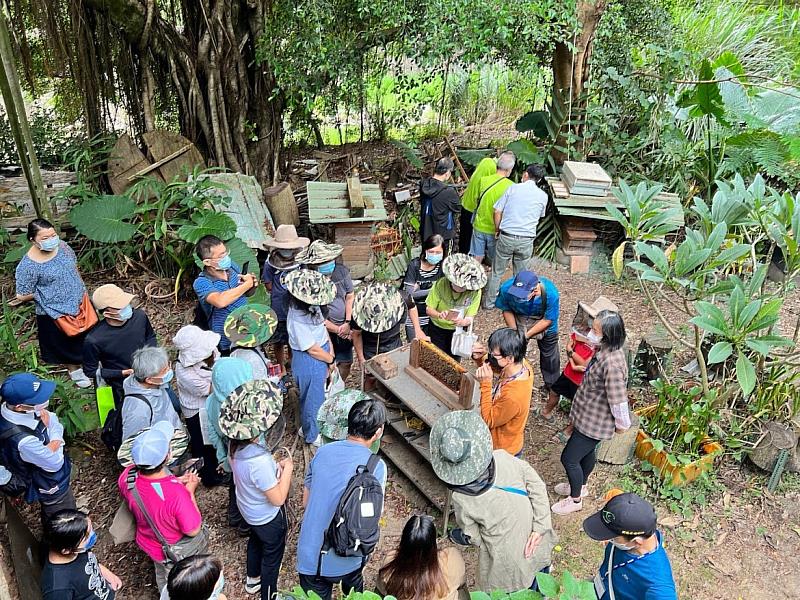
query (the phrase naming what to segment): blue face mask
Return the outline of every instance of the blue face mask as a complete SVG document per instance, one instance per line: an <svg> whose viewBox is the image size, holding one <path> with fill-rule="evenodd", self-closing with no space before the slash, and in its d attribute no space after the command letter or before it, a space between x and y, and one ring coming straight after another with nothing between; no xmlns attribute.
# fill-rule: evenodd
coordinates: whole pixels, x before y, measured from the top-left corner
<svg viewBox="0 0 800 600"><path fill-rule="evenodd" d="M425 260L430 264L435 265L441 262L444 254L434 254L426 252L425 256Z"/></svg>
<svg viewBox="0 0 800 600"><path fill-rule="evenodd" d="M59 246L60 240L58 236L52 237L37 243L39 247L42 251L48 252L53 251Z"/></svg>
<svg viewBox="0 0 800 600"><path fill-rule="evenodd" d="M97 534L93 529L88 538L84 547L79 550L79 552L85 552L91 549L95 545L97 540Z"/></svg>
<svg viewBox="0 0 800 600"><path fill-rule="evenodd" d="M129 320L132 316L133 310L130 304L119 310L116 319L121 321L125 321Z"/></svg>
<svg viewBox="0 0 800 600"><path fill-rule="evenodd" d="M217 269L222 270L226 270L232 267L232 260L229 254L228 253L217 262Z"/></svg>
<svg viewBox="0 0 800 600"><path fill-rule="evenodd" d="M167 372L162 378L161 385L164 386L170 383L172 380L174 376L174 371L171 369L167 371Z"/></svg>
<svg viewBox="0 0 800 600"><path fill-rule="evenodd" d="M334 260L330 262L323 264L318 267L318 272L325 275L329 275L333 273L336 265Z"/></svg>

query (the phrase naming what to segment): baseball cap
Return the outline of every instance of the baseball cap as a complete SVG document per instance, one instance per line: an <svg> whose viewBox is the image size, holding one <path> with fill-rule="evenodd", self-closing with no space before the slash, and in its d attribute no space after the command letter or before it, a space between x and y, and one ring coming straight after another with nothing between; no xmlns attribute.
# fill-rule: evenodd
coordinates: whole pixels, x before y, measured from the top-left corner
<svg viewBox="0 0 800 600"><path fill-rule="evenodd" d="M56 388L56 382L48 380L43 380L31 373L17 373L6 378L0 388L0 395L8 406L14 406L22 404L31 406L44 403L51 397Z"/></svg>
<svg viewBox="0 0 800 600"><path fill-rule="evenodd" d="M539 279L537 275L530 271L520 271L516 276L508 292L511 295L521 299L527 300L530 294L539 283Z"/></svg>
<svg viewBox="0 0 800 600"><path fill-rule="evenodd" d="M96 310L103 310L107 308L121 309L128 305L136 296L126 292L114 284L106 284L97 288L92 295L92 302Z"/></svg>
<svg viewBox="0 0 800 600"><path fill-rule="evenodd" d="M144 430L136 436L133 442L131 450L131 457L135 466L146 468L153 468L163 463L169 453L171 440L175 429L169 421L159 421L149 428Z"/></svg>
<svg viewBox="0 0 800 600"><path fill-rule="evenodd" d="M621 535L632 537L644 535L649 536L655 532L657 525L657 519L655 511L651 504L639 496L633 493L622 493L611 498L600 511L584 520L583 529L590 538L599 541L605 541Z"/></svg>

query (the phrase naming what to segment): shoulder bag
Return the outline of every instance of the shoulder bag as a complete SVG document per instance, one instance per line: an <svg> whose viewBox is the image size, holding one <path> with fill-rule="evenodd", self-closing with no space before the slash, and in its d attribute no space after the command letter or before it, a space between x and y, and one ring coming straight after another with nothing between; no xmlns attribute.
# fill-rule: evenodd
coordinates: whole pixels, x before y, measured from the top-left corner
<svg viewBox="0 0 800 600"><path fill-rule="evenodd" d="M97 315L87 293L85 291L79 307L78 315L73 316L69 315L63 315L54 320L55 324L67 337L73 337L81 334L92 328L98 321Z"/></svg>

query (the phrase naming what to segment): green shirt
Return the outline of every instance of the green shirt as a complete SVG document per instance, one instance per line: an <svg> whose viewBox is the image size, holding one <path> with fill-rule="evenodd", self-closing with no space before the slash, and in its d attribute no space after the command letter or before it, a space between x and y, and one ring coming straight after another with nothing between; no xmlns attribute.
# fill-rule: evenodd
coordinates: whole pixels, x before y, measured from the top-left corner
<svg viewBox="0 0 800 600"><path fill-rule="evenodd" d="M486 157L479 162L470 180L466 190L462 198L462 205L464 209L470 212L474 212L477 207L478 201L480 194L480 185L483 178L489 175L495 174L496 170L496 160L490 157Z"/></svg>
<svg viewBox="0 0 800 600"><path fill-rule="evenodd" d="M489 234L495 234L494 215L494 204L505 192L513 183L511 180L499 174L494 174L483 177L480 182L480 202L475 213L475 219L473 225L473 229L482 233Z"/></svg>
<svg viewBox="0 0 800 600"><path fill-rule="evenodd" d="M458 295L454 293L450 284L446 278L442 277L434 284L429 293L426 300L426 306L440 312L448 311L452 309L464 311L464 317L476 316L480 306L481 290L472 291L466 290ZM438 327L442 329L455 330L455 325L453 322L431 317L431 321Z"/></svg>

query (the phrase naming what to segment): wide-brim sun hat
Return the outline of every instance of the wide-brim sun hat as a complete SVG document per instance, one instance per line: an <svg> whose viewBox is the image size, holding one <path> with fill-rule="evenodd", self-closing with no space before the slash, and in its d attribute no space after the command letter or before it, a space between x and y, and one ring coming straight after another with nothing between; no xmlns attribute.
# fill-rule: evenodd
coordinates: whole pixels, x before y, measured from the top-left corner
<svg viewBox="0 0 800 600"><path fill-rule="evenodd" d="M173 338L173 343L178 351L178 360L182 366L187 367L196 364L212 355L219 344L221 336L213 331L204 330L194 325L188 325L181 328Z"/></svg>
<svg viewBox="0 0 800 600"><path fill-rule="evenodd" d="M458 253L450 255L443 260L442 271L450 284L465 288L466 290L475 291L484 287L487 281L487 276L482 267L475 259L466 254Z"/></svg>
<svg viewBox="0 0 800 600"><path fill-rule="evenodd" d="M315 240L304 250L297 255L296 259L300 264L309 265L317 265L326 263L336 259L343 251L343 247L338 244L329 244L321 240Z"/></svg>
<svg viewBox="0 0 800 600"><path fill-rule="evenodd" d="M348 418L350 410L356 402L371 398L368 394L359 390L351 389L345 389L335 394L324 402L318 411L317 418L320 433L329 439L338 441L345 440L348 434Z"/></svg>
<svg viewBox="0 0 800 600"><path fill-rule="evenodd" d="M269 430L276 422L280 416L283 405L283 396L277 385L268 380L251 380L234 389L226 398L220 407L219 424L220 429L226 437L236 440L250 440Z"/></svg>
<svg viewBox="0 0 800 600"><path fill-rule="evenodd" d="M493 447L491 435L488 426L476 411L467 410L447 412L436 421L430 431L429 440L432 467L437 476L448 485L464 485L470 483L480 477L491 463Z"/></svg>
<svg viewBox="0 0 800 600"><path fill-rule="evenodd" d="M404 317L404 303L398 290L388 284L375 282L366 285L356 290L353 304L352 315L359 328L368 332L378 334L387 331L396 325Z"/></svg>
<svg viewBox="0 0 800 600"><path fill-rule="evenodd" d="M605 296L599 296L591 305L583 302L579 302L579 305L582 310L591 317L596 318L599 313L605 310L611 311L616 313L620 312L616 304L615 304Z"/></svg>
<svg viewBox="0 0 800 600"><path fill-rule="evenodd" d="M290 294L299 300L311 305L326 305L333 301L336 295L336 288L330 278L316 271L308 269L298 269L287 274L284 278L283 282L285 287Z"/></svg>
<svg viewBox="0 0 800 600"><path fill-rule="evenodd" d="M267 236L264 243L266 247L285 249L299 249L307 247L310 242L309 238L298 236L295 226L291 224L281 224L276 229L274 237Z"/></svg>
<svg viewBox="0 0 800 600"><path fill-rule="evenodd" d="M146 428L134 435L123 441L117 453L117 459L119 464L124 468L134 465L133 452L134 444L139 440L147 441L150 436L151 429L173 428L169 443L169 454L173 460L179 459L187 452L189 445L189 437L186 431L182 429L175 429L170 423L162 421L156 423L151 427ZM155 464L139 465L146 467L154 467L161 463L168 454L165 454L159 458L155 454L150 462Z"/></svg>
<svg viewBox="0 0 800 600"><path fill-rule="evenodd" d="M267 342L272 336L277 326L277 317L274 311L267 305L254 303L238 307L229 314L224 323L224 333L234 347L252 348Z"/></svg>

